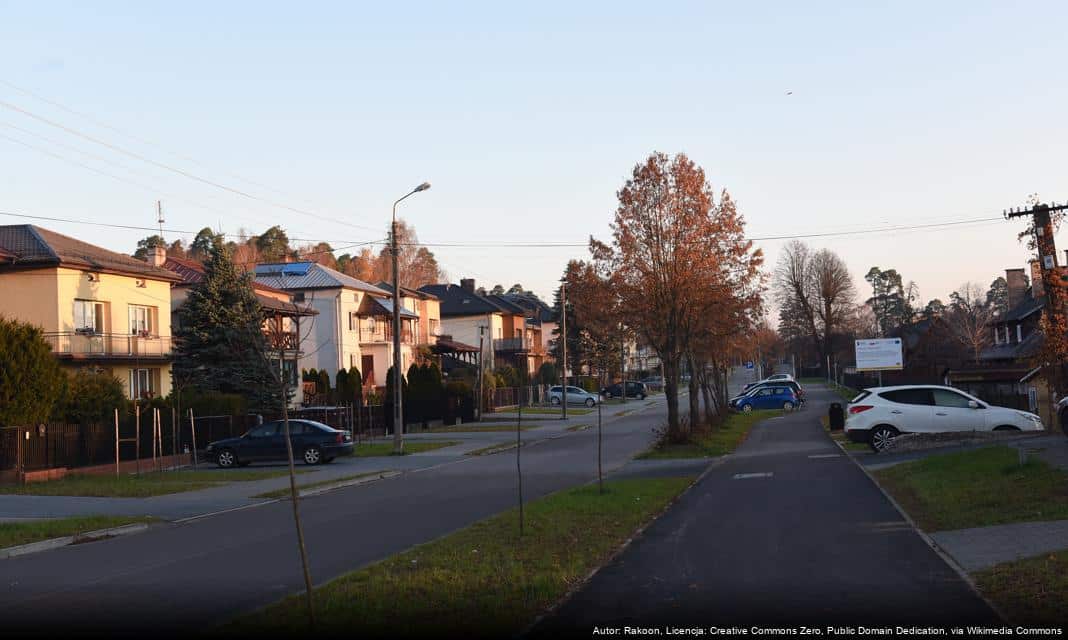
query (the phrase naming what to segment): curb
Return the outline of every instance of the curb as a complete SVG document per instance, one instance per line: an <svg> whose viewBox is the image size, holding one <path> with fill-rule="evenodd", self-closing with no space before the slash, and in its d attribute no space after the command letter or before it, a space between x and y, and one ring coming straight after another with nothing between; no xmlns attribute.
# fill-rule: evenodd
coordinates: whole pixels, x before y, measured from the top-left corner
<svg viewBox="0 0 1068 640"><path fill-rule="evenodd" d="M89 542L94 540L140 533L148 529L149 523L135 523L127 525L103 529L21 545L0 550L0 560L46 551L78 543Z"/></svg>
<svg viewBox="0 0 1068 640"><path fill-rule="evenodd" d="M526 627L513 637L517 638L525 638L545 619L551 616L577 593L583 589L600 571L612 563L630 547L648 528L654 524L697 485L703 481L708 474L731 458L733 454L727 454L713 459L705 470L695 478L693 482L671 500L647 522L643 524L637 529L615 550L611 553L607 559L574 585L553 604L539 615ZM599 481L595 479L580 486L589 486Z"/></svg>
<svg viewBox="0 0 1068 640"><path fill-rule="evenodd" d="M868 479L880 492L889 503L895 508L916 534L955 572L976 596L986 604L1003 623L1008 620L1002 611L980 591L972 578L947 551L943 550L927 533L922 530L894 498L883 488L872 474L861 464L836 440L835 443L857 468L861 470Z"/></svg>

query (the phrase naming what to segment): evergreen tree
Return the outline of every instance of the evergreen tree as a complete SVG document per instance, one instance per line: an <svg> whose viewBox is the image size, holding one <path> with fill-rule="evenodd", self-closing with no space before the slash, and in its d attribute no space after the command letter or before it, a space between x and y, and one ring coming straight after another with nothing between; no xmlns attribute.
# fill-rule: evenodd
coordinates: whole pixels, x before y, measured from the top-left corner
<svg viewBox="0 0 1068 640"><path fill-rule="evenodd" d="M0 397L0 426L32 425L44 422L51 416L55 404L60 400L65 389L65 377L40 329L33 325L5 319L0 314Z"/></svg>
<svg viewBox="0 0 1068 640"><path fill-rule="evenodd" d="M252 288L251 275L238 269L220 236L213 237L204 280L192 288L186 301L178 310L181 325L176 333L177 343L174 375L182 388L192 388L205 392L236 394L246 398L251 409L273 410L280 406L281 400L277 382L264 355L267 347L262 328L264 314Z"/></svg>
<svg viewBox="0 0 1068 640"><path fill-rule="evenodd" d="M1009 311L1008 306L1008 284L1004 277L998 276L991 284L986 294L986 303L991 306L997 314L1003 314Z"/></svg>

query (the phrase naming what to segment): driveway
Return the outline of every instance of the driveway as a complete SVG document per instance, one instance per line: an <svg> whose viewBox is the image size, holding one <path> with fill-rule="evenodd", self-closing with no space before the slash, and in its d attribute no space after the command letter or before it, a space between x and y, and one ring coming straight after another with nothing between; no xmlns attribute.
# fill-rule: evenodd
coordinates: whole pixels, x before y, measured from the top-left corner
<svg viewBox="0 0 1068 640"><path fill-rule="evenodd" d="M996 623L996 615L908 524L858 467L825 434L817 418L837 397L822 389L812 389L808 408L760 423L735 455L725 458L607 567L533 631L536 637L589 636L594 626L734 625L879 624Z"/></svg>

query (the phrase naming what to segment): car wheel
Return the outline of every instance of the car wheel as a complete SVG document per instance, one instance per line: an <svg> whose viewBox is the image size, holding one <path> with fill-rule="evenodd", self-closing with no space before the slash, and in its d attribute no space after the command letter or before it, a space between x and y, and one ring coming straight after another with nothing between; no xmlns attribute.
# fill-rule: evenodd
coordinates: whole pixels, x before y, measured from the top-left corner
<svg viewBox="0 0 1068 640"><path fill-rule="evenodd" d="M876 454L886 449L890 443L899 433L895 428L888 425L879 425L871 430L869 434L869 445Z"/></svg>
<svg viewBox="0 0 1068 640"><path fill-rule="evenodd" d="M552 397L550 401L551 405L559 405L560 401L559 397Z"/></svg>
<svg viewBox="0 0 1068 640"><path fill-rule="evenodd" d="M748 404L744 404L740 408L742 412L747 413L751 413L752 411L752 405Z"/></svg>
<svg viewBox="0 0 1068 640"><path fill-rule="evenodd" d="M216 457L216 462L219 467L224 468L230 468L237 464L237 458L236 453L231 449L227 448L219 451Z"/></svg>
<svg viewBox="0 0 1068 640"><path fill-rule="evenodd" d="M795 408L794 407L793 403L789 401L785 401L783 404L783 410L787 412L791 411Z"/></svg>
<svg viewBox="0 0 1068 640"><path fill-rule="evenodd" d="M1002 432L1009 431L1021 431L1018 427L1011 425L1001 425L994 428L993 431L998 431Z"/></svg>
<svg viewBox="0 0 1068 640"><path fill-rule="evenodd" d="M596 403L595 403L594 399L590 398L587 398L586 402L585 400L585 405L590 408L594 407Z"/></svg>
<svg viewBox="0 0 1068 640"><path fill-rule="evenodd" d="M302 457L305 464L310 465L319 464L323 459L321 450L316 446L310 446L304 449Z"/></svg>

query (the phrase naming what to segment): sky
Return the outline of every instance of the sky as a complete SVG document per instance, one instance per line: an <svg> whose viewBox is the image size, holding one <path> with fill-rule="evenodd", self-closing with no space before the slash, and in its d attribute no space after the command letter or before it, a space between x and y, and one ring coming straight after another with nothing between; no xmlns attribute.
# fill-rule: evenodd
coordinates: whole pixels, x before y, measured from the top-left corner
<svg viewBox="0 0 1068 640"><path fill-rule="evenodd" d="M1045 201L1068 201L1068 110L1066 2L775 3L649 2L430 3L310 2L0 2L0 212L147 227L156 226L155 200L162 200L168 229L194 232L207 225L231 233L280 225L293 237L344 247L385 239L393 201L426 179L433 187L402 202L398 211L424 242L448 246L431 247L453 282L467 276L484 286L521 284L548 299L569 258L586 258L589 236L608 240L619 187L649 152L685 153L704 168L713 188L731 192L753 238L863 231L867 233L805 238L813 248L830 248L846 259L862 299L871 292L863 277L872 266L897 269L929 301L973 280L985 287L1007 268L1027 266L1028 251L1016 238L1024 223L999 219L1004 208L1023 206L1032 192ZM0 215L0 224L31 222L128 254L149 232ZM760 240L770 271L785 241ZM886 233L885 228L961 221L970 223ZM517 247L506 243L561 243L573 246ZM192 235L167 231L168 240Z"/></svg>

